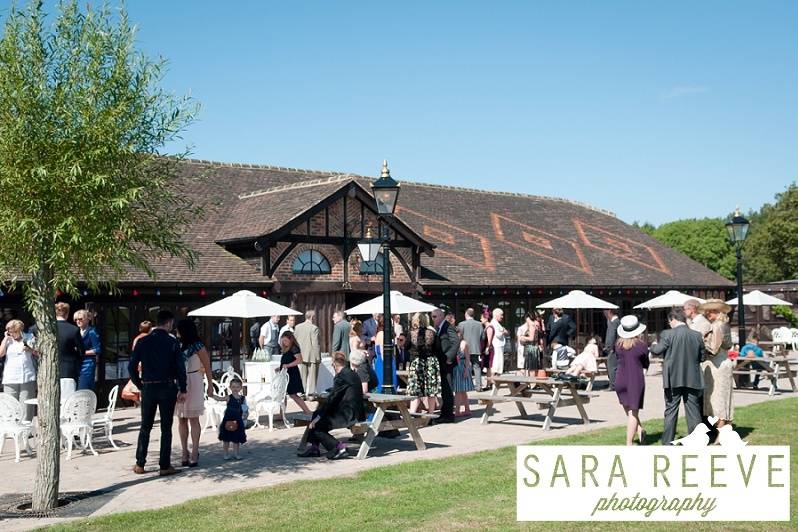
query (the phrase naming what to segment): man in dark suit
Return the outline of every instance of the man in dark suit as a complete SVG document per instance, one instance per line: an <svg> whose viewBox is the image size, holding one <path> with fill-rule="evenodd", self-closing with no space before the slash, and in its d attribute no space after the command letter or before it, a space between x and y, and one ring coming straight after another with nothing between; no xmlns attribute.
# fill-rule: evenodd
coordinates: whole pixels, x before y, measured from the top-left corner
<svg viewBox="0 0 798 532"><path fill-rule="evenodd" d="M655 354L664 354L663 369L663 384L665 396L665 417L662 444L667 446L675 439L679 405L683 400L687 419L688 433L692 433L694 428L701 423L701 412L700 401L704 387L704 381L700 366L704 351L704 343L701 334L687 327L684 313L681 308L673 308L668 315L670 329L662 332L659 343L652 344L650 351Z"/></svg>
<svg viewBox="0 0 798 532"><path fill-rule="evenodd" d="M605 334L605 338L603 350L607 360L607 364L609 384L609 388L611 391L615 389L615 378L617 371L617 356L615 352L615 344L617 340L617 332L620 322L617 309L607 309L603 311L607 322L607 330Z"/></svg>
<svg viewBox="0 0 798 532"><path fill-rule="evenodd" d="M349 340L350 326L349 322L345 319L345 315L343 311L338 310L333 313L332 319L334 323L331 346L332 352L343 352L346 356L348 360L350 353L350 342Z"/></svg>
<svg viewBox="0 0 798 532"><path fill-rule="evenodd" d="M171 465L172 424L176 402L184 402L187 389L187 376L179 342L170 333L174 325L174 315L169 310L163 310L158 313L156 326L149 334L138 341L130 359L128 370L132 381L141 391L141 423L136 454L136 464L133 469L134 473L143 474L151 432L157 409L160 413L161 438L160 443L160 476L168 476L177 472ZM139 362L141 363L141 376L137 370Z"/></svg>
<svg viewBox="0 0 798 532"><path fill-rule="evenodd" d="M445 318L445 312L437 307L431 314L436 333L433 351L436 355L440 365L442 405L437 423L454 423L453 371L456 363L456 358L459 346L459 339L455 328Z"/></svg>
<svg viewBox="0 0 798 532"><path fill-rule="evenodd" d="M55 311L57 323L57 337L59 357L60 377L73 379L77 385L84 354L84 346L79 327L67 321L70 311L70 305L64 302L60 302L55 304Z"/></svg>
<svg viewBox="0 0 798 532"><path fill-rule="evenodd" d="M570 340L576 335L576 325L570 314L564 314L562 309L554 308L548 322L547 331L548 329L547 345L551 345L552 342L556 340L560 345L569 345Z"/></svg>
<svg viewBox="0 0 798 532"><path fill-rule="evenodd" d="M360 364L355 364L355 362L367 363L364 356L357 356L351 368L342 353L338 352L333 358L333 367L336 374L332 388L327 399L314 414L309 429L308 441L311 445L303 452L298 455L302 457L320 457L320 445L324 446L327 451L327 458L334 460L343 458L348 455L346 445L329 434L331 430L339 428L348 428L358 422L366 420L366 415L361 381L356 372Z"/></svg>

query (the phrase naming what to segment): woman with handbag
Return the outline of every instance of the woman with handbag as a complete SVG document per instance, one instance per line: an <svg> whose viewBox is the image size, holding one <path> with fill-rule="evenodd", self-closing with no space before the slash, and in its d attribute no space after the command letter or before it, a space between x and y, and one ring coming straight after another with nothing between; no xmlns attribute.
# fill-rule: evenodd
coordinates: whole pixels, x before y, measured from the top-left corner
<svg viewBox="0 0 798 532"><path fill-rule="evenodd" d="M247 443L244 423L245 415L247 410L246 399L241 393L243 386L242 382L239 378L235 377L230 380L229 386L230 388L230 394L227 398L227 405L219 430L219 440L223 442L224 456L224 460L229 460L231 459L240 460L239 448L241 443ZM233 455L229 453L231 442L233 445Z"/></svg>
<svg viewBox="0 0 798 532"><path fill-rule="evenodd" d="M213 396L213 376L211 370L210 356L200 338L196 325L192 319L182 319L177 324L177 332L187 376L187 392L185 401L176 405L175 413L178 419L178 429L182 450L182 456L181 465L185 467L197 467L199 456L199 444L201 432L201 427L199 419L205 412L205 395ZM188 444L189 434L192 441L192 448L190 454Z"/></svg>

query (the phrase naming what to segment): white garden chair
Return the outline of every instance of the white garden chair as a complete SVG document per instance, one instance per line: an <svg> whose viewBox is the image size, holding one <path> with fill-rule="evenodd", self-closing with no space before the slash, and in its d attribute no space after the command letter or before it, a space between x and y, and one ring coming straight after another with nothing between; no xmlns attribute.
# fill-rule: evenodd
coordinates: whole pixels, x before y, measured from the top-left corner
<svg viewBox="0 0 798 532"><path fill-rule="evenodd" d="M202 435L207 428L215 431L223 418L226 404L215 399L207 396L207 377L204 377L204 396L205 420L201 432ZM212 380L215 395L222 397L226 395L222 389L221 384L214 380Z"/></svg>
<svg viewBox="0 0 798 532"><path fill-rule="evenodd" d="M252 402L255 404L251 408L254 413L255 423L253 428L261 426L259 420L261 415L268 415L269 419L269 430L273 432L273 418L275 413L281 413L286 429L292 426L288 421L285 407L287 387L289 380L287 370L283 369L273 377L271 384L271 390L266 389L252 397Z"/></svg>
<svg viewBox="0 0 798 532"><path fill-rule="evenodd" d="M119 450L113 439L113 420L117 398L119 391L119 385L115 385L111 390L108 396L108 407L105 413L100 415L95 415L92 419L92 435L94 429L100 427L104 429L105 436L115 450Z"/></svg>
<svg viewBox="0 0 798 532"><path fill-rule="evenodd" d="M15 462L20 462L20 450L24 447L29 457L33 454L28 442L29 436L32 431L32 423L22 421L24 409L24 405L11 395L6 393L0 393L0 455L7 437L13 438L15 449Z"/></svg>
<svg viewBox="0 0 798 532"><path fill-rule="evenodd" d="M79 390L70 396L65 402L61 412L61 432L64 443L67 447L67 460L71 460L71 455L75 437L78 437L84 453L87 446L94 456L98 455L93 448L91 439L92 425L92 417L96 410L97 398L92 390Z"/></svg>
<svg viewBox="0 0 798 532"><path fill-rule="evenodd" d="M236 372L232 366L228 366L227 370L224 373L221 377L219 382L221 386L223 386L225 390L229 393L229 386L230 382L233 378L237 378L243 382L242 376Z"/></svg>

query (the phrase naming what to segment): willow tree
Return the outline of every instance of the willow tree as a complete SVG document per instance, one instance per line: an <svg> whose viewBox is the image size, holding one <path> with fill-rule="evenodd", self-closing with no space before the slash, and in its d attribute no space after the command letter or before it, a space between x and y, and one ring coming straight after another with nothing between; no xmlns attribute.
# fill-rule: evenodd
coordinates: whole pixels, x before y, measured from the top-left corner
<svg viewBox="0 0 798 532"><path fill-rule="evenodd" d="M59 290L76 295L83 284L94 290L113 283L124 271L136 268L153 276L152 260L164 256L194 264L194 253L181 238L182 229L199 212L180 188L187 183L178 177L179 163L186 153L163 153L193 119L198 108L190 98L173 96L161 88L164 61L151 59L135 49L135 33L123 9L111 9L107 4L98 10L83 7L74 0L62 0L51 18L45 15L41 0L8 12L0 38L0 216L0 272L5 282L22 287L25 304L38 325L39 373L39 426L38 461L33 493L34 510L52 509L57 504L59 476L59 372L54 305Z"/></svg>

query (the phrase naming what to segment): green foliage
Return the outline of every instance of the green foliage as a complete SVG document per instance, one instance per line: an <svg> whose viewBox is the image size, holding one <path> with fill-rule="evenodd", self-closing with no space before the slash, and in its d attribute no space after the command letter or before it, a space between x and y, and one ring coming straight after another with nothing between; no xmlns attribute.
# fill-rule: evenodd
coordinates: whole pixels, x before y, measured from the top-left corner
<svg viewBox="0 0 798 532"><path fill-rule="evenodd" d="M783 192L776 195L774 204L765 204L752 222L750 234L744 245L745 272L747 280L757 282L771 282L798 278L798 186L793 183Z"/></svg>
<svg viewBox="0 0 798 532"><path fill-rule="evenodd" d="M734 279L736 271L736 260L734 248L729 241L724 219L718 218L680 220L664 224L655 229L650 234L659 241L681 252L728 279Z"/></svg>
<svg viewBox="0 0 798 532"><path fill-rule="evenodd" d="M789 327L798 328L798 315L789 307L785 305L781 305L772 307L772 312L777 316L784 318L791 325Z"/></svg>
<svg viewBox="0 0 798 532"><path fill-rule="evenodd" d="M648 222L645 222L641 224L636 221L632 223L632 226L638 229L644 233L653 236L656 229L654 225Z"/></svg>
<svg viewBox="0 0 798 532"><path fill-rule="evenodd" d="M192 262L195 254L180 238L182 229L197 212L176 181L176 166L184 154L162 158L159 151L190 123L198 107L189 98L177 98L159 88L165 63L152 61L134 50L135 35L124 10L111 10L107 4L97 10L81 11L76 0L63 0L52 24L47 24L41 1L32 3L23 10L12 9L5 22L0 45L0 187L5 197L0 207L0 273L6 279L31 277L36 271L52 273L46 281L52 295L58 289L74 292L79 281L95 286L102 281L112 281L129 266L151 273L150 261L164 253Z"/></svg>

